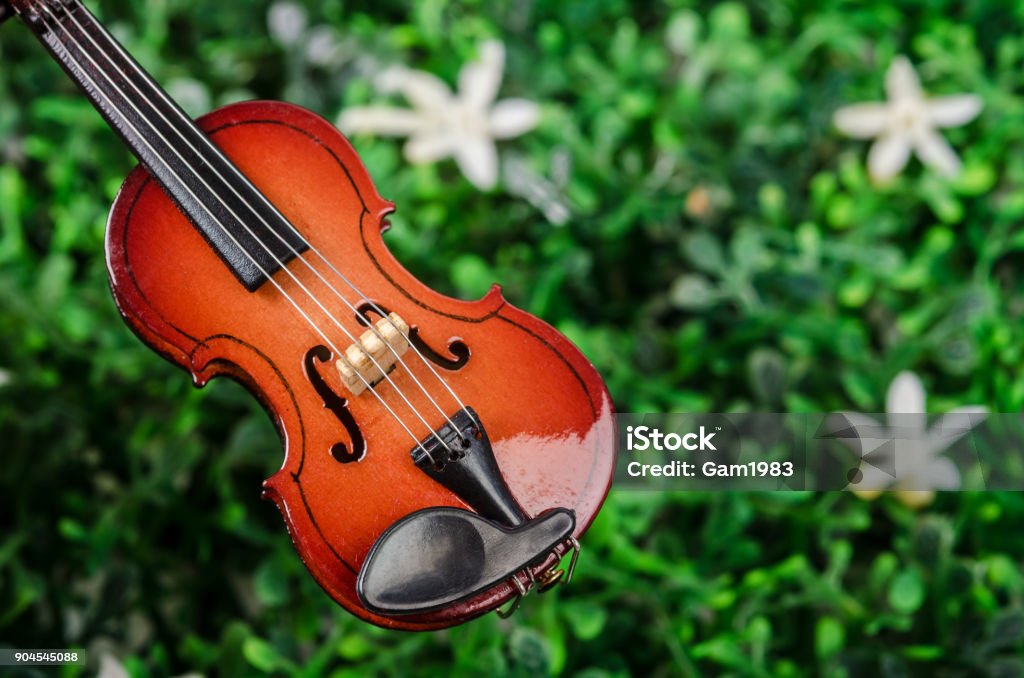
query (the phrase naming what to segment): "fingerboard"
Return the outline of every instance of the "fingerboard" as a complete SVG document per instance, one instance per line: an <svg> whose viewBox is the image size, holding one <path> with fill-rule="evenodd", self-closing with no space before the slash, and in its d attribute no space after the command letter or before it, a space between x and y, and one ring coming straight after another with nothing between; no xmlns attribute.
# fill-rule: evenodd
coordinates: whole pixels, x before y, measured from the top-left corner
<svg viewBox="0 0 1024 678"><path fill-rule="evenodd" d="M11 0L10 7L22 18L172 200L246 288L255 291L288 262L310 247L302 236L109 33L79 0Z"/></svg>

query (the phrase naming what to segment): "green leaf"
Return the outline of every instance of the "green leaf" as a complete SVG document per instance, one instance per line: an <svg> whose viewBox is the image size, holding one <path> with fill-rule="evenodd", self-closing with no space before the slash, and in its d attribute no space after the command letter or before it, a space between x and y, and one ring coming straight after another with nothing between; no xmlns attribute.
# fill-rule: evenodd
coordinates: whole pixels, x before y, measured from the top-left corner
<svg viewBox="0 0 1024 678"><path fill-rule="evenodd" d="M701 19L699 15L691 10L681 10L672 15L665 32L665 41L668 48L677 54L685 56L691 54L697 45L700 36L701 24Z"/></svg>
<svg viewBox="0 0 1024 678"><path fill-rule="evenodd" d="M706 308L717 302L720 297L720 293L705 277L695 274L685 274L676 279L670 291L670 298L676 307L692 310L698 310Z"/></svg>
<svg viewBox="0 0 1024 678"><path fill-rule="evenodd" d="M1017 610L1007 610L999 613L992 622L987 638L987 645L994 649L1015 648L1024 644L1024 612Z"/></svg>
<svg viewBox="0 0 1024 678"><path fill-rule="evenodd" d="M705 232L698 232L687 239L684 249L689 261L698 269L713 275L721 275L726 265L721 246L715 238Z"/></svg>
<svg viewBox="0 0 1024 678"><path fill-rule="evenodd" d="M488 264L479 256L471 254L465 254L456 258L451 264L451 277L460 294L467 299L477 299L484 296L496 279Z"/></svg>
<svg viewBox="0 0 1024 678"><path fill-rule="evenodd" d="M536 676L548 675L551 662L550 653L545 639L539 632L523 627L518 627L513 630L509 640L509 653L513 666L527 675Z"/></svg>
<svg viewBox="0 0 1024 678"><path fill-rule="evenodd" d="M988 193L996 183L996 173L992 166L984 162L968 161L964 165L962 171L953 184L954 190L963 195L976 196Z"/></svg>
<svg viewBox="0 0 1024 678"><path fill-rule="evenodd" d="M833 617L826 616L818 619L815 630L815 649L818 659L827 659L835 655L843 649L845 641L845 631L841 623Z"/></svg>
<svg viewBox="0 0 1024 678"><path fill-rule="evenodd" d="M844 306L856 308L862 306L870 299L875 287L874 281L868 274L860 273L849 278L842 283L839 289L838 297L840 301Z"/></svg>
<svg viewBox="0 0 1024 678"><path fill-rule="evenodd" d="M925 599L925 589L920 574L915 570L904 570L893 579L890 586L888 597L890 605L895 611L909 615L919 609Z"/></svg>
<svg viewBox="0 0 1024 678"><path fill-rule="evenodd" d="M938 567L943 565L951 553L954 537L953 528L947 519L941 516L926 516L920 523L914 533L913 538L914 555L918 561L930 567Z"/></svg>
<svg viewBox="0 0 1024 678"><path fill-rule="evenodd" d="M740 227L730 242L730 249L734 266L739 271L747 275L761 271L770 263L771 256L765 245L763 237L759 230L751 227Z"/></svg>
<svg viewBox="0 0 1024 678"><path fill-rule="evenodd" d="M731 2L724 2L715 5L711 11L709 21L710 31L715 39L731 42L736 42L745 38L749 32L749 16L745 7L739 3Z"/></svg>
<svg viewBox="0 0 1024 678"><path fill-rule="evenodd" d="M350 633L343 638L338 645L338 652L341 657L348 660L360 660L372 654L374 650L374 646L373 642L357 630L357 632Z"/></svg>
<svg viewBox="0 0 1024 678"><path fill-rule="evenodd" d="M280 657L276 649L264 640L254 636L250 636L243 641L242 648L242 652L247 661L254 667L262 672L269 673L275 670L280 663Z"/></svg>
<svg viewBox="0 0 1024 678"><path fill-rule="evenodd" d="M905 657L918 661L934 661L943 657L944 652L942 647L933 645L912 645L904 648L903 653Z"/></svg>
<svg viewBox="0 0 1024 678"><path fill-rule="evenodd" d="M827 201L826 216L826 220L829 225L836 229L843 229L848 228L854 225L855 217L855 203L852 197L845 193L831 196Z"/></svg>
<svg viewBox="0 0 1024 678"><path fill-rule="evenodd" d="M258 599L265 605L276 606L285 602L288 597L287 578L280 568L276 559L267 559L256 571L253 578L254 591Z"/></svg>
<svg viewBox="0 0 1024 678"><path fill-rule="evenodd" d="M758 348L753 351L750 356L748 369L751 385L756 395L763 401L769 403L776 403L780 401L784 393L786 384L786 363L784 357L776 351L768 348Z"/></svg>
<svg viewBox="0 0 1024 678"><path fill-rule="evenodd" d="M873 411L872 408L875 402L874 393L874 385L870 377L859 369L849 369L843 371L840 376L840 380L846 392L856 405L863 410L868 411Z"/></svg>
<svg viewBox="0 0 1024 678"><path fill-rule="evenodd" d="M575 636L581 640L591 640L599 636L603 629L608 616L607 610L604 606L594 603L582 601L580 602L566 605L565 610L566 616Z"/></svg>
<svg viewBox="0 0 1024 678"><path fill-rule="evenodd" d="M72 541L87 541L89 537L89 531L78 522L69 518L62 518L58 523L58 529L61 535Z"/></svg>
<svg viewBox="0 0 1024 678"><path fill-rule="evenodd" d="M758 192L758 199L762 213L767 218L776 222L781 221L785 214L787 199L786 195L782 187L774 183L770 183L762 185Z"/></svg>

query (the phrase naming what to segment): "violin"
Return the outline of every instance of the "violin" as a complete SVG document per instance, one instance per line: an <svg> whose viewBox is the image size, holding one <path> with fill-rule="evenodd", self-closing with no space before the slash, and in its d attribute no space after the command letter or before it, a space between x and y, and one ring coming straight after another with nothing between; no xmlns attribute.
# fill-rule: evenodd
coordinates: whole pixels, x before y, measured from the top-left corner
<svg viewBox="0 0 1024 678"><path fill-rule="evenodd" d="M381 198L357 153L343 135L319 115L286 102L256 101L228 105L192 121L78 0L0 0L0 19L20 16L141 163L127 177L111 209L104 241L111 291L126 324L153 350L188 372L198 388L219 375L237 380L256 396L273 419L285 447L282 467L264 482L263 495L277 503L299 556L324 591L352 614L380 626L424 631L455 625L571 579L582 537L608 493L615 460L613 401L595 368L564 335L505 300L497 284L479 301L454 300L423 285L392 256L382 239L393 204ZM568 575L559 565L571 553Z"/></svg>

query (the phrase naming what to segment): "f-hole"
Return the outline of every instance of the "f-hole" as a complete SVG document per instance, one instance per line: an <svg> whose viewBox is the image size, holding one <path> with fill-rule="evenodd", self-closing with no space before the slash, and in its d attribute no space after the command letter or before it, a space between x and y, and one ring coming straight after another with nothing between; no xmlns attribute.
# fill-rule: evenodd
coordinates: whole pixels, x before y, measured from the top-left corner
<svg viewBox="0 0 1024 678"><path fill-rule="evenodd" d="M351 447L341 441L331 446L330 453L334 459L343 464L361 461L366 454L366 444L360 429L347 406L347 401L331 390L316 369L316 362L325 363L331 358L331 352L326 346L318 345L309 350L304 357L304 368L307 378L323 401L324 407L330 410L338 419L349 435Z"/></svg>
<svg viewBox="0 0 1024 678"><path fill-rule="evenodd" d="M408 340L424 357L445 369L451 371L456 371L464 367L471 355L469 347L459 339L450 339L446 350L455 358L450 358L437 352L431 347L419 336L417 327L410 325ZM379 303L363 302L357 306L356 320L363 326L370 326L369 313L386 316L390 313L389 309Z"/></svg>

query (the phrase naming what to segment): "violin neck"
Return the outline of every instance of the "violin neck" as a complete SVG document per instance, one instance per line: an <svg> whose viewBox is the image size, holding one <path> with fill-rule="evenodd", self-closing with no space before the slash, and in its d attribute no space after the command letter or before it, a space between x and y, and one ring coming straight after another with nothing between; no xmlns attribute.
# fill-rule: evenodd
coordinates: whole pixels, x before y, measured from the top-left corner
<svg viewBox="0 0 1024 678"><path fill-rule="evenodd" d="M169 196L247 289L255 292L276 270L309 247L304 239L109 33L79 0L9 0L14 12L19 15Z"/></svg>

